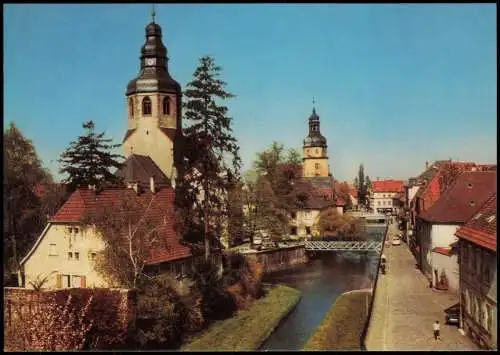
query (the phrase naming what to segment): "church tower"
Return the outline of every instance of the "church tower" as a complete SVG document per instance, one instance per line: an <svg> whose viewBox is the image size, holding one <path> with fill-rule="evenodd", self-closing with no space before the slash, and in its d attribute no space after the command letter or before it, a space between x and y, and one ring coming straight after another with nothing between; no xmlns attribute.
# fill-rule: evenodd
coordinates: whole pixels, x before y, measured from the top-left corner
<svg viewBox="0 0 500 355"><path fill-rule="evenodd" d="M327 151L327 142L325 137L320 132L320 119L316 112L314 106L309 121L309 133L303 142L303 178L318 177L329 177L329 171Z"/></svg>
<svg viewBox="0 0 500 355"><path fill-rule="evenodd" d="M155 14L153 9L153 20L145 28L145 42L141 49L140 64L140 71L137 77L129 82L126 91L127 130L123 142L124 155L128 161L133 159L137 161L137 165L155 165L162 173L162 177L172 181L177 172L180 150L179 143L181 136L181 86L169 75L167 50L162 42L162 29L154 20ZM144 169L150 171L156 169Z"/></svg>

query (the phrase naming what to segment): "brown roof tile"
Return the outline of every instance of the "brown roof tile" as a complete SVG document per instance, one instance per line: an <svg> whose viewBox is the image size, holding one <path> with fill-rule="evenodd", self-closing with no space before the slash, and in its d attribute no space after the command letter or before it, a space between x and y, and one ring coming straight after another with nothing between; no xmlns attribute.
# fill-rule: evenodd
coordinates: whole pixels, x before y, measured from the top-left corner
<svg viewBox="0 0 500 355"><path fill-rule="evenodd" d="M160 225L159 232L163 237L164 242L162 247L158 247L151 251L150 258L148 262L150 264L165 262L187 257L191 255L190 250L187 246L181 244L178 237L173 228L174 222L174 190L170 188L159 189L154 195L150 190L146 190L138 195L133 189L119 188L110 188L98 193L94 190L90 189L77 189L70 197L53 218L51 222L79 222L86 212L92 213L98 212L98 208L107 207L111 208L122 199L126 197L137 200L135 201L149 207L145 208L143 218L156 225Z"/></svg>
<svg viewBox="0 0 500 355"><path fill-rule="evenodd" d="M465 224L465 225L458 229L456 233L457 237L468 240L476 244L491 250L496 250L496 195L495 191L488 199L479 210L479 211L472 216Z"/></svg>
<svg viewBox="0 0 500 355"><path fill-rule="evenodd" d="M151 177L154 177L155 184L171 186L170 179L164 174L152 159L148 156L132 154L127 159L119 170L114 174L117 176L123 178L126 183L138 182L149 187Z"/></svg>
<svg viewBox="0 0 500 355"><path fill-rule="evenodd" d="M377 181L372 181L372 191L375 192L400 192L404 191L404 181L402 180L381 180Z"/></svg>
<svg viewBox="0 0 500 355"><path fill-rule="evenodd" d="M492 171L488 171L480 172L464 172L458 176L454 183L449 187L431 207L418 217L430 222L449 223L465 223L484 203L491 194L496 191L496 172Z"/></svg>

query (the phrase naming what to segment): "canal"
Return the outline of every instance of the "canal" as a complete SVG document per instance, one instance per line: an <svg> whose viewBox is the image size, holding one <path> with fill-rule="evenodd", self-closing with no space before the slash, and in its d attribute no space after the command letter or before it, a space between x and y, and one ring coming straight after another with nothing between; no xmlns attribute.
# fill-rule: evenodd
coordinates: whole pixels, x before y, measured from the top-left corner
<svg viewBox="0 0 500 355"><path fill-rule="evenodd" d="M281 324L277 329L266 341L259 350L302 350L306 342L322 321L338 296L347 291L364 288L369 288L375 277L379 255L373 252L367 253L358 253L335 252L321 252L319 258L299 267L266 275L264 282L275 284L283 284L300 290L302 294L302 299L294 310ZM386 226L369 226L369 239L381 241Z"/></svg>

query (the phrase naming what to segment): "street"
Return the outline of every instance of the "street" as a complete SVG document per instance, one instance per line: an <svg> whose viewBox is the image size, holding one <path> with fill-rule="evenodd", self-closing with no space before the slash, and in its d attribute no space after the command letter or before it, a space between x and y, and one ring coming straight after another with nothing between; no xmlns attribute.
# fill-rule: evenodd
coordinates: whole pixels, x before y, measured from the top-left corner
<svg viewBox="0 0 500 355"><path fill-rule="evenodd" d="M415 266L416 262L405 242L398 246L384 245L383 253L387 259L386 275L379 275L369 330L366 339L367 350L474 350L479 349L470 339L459 332L457 326L445 324L445 316L443 310L458 302L458 295L430 289L427 279ZM437 319L441 325L441 340L434 341L432 325ZM398 232L395 224L390 224L387 240L391 240Z"/></svg>

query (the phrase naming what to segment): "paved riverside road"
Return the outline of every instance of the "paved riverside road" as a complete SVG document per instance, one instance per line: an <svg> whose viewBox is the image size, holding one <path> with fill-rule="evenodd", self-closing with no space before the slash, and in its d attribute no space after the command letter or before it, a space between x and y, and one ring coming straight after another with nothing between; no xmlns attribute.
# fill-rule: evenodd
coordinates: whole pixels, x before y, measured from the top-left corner
<svg viewBox="0 0 500 355"><path fill-rule="evenodd" d="M384 246L383 253L387 259L386 275L379 275L370 323L365 343L367 350L475 350L479 348L466 336L462 335L454 325L445 325L444 309L458 302L458 295L430 289L428 279L415 267L416 261L404 241L400 246ZM441 325L441 340L434 341L432 325L437 319ZM394 225L389 225L388 242L398 231Z"/></svg>

